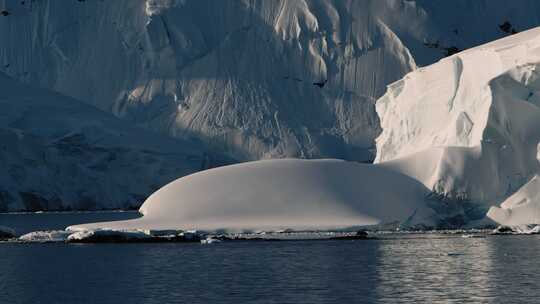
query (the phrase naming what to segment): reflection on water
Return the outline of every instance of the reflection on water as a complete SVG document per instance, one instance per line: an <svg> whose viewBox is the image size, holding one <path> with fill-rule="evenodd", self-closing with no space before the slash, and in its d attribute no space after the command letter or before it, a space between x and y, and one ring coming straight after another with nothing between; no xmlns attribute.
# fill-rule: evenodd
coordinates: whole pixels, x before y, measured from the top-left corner
<svg viewBox="0 0 540 304"><path fill-rule="evenodd" d="M537 303L540 298L540 268L535 260L540 248L540 238L535 236L521 237L489 236L485 238L465 238L449 235L393 235L380 240L362 241L297 241L275 242L238 242L209 245L189 244L0 244L0 303L397 303Z"/></svg>
<svg viewBox="0 0 540 304"><path fill-rule="evenodd" d="M405 302L413 302L420 299L424 302L429 303L445 302L451 300L459 302L481 302L494 296L490 287L489 272L492 267L492 260L490 254L492 242L496 237L467 239L457 237L425 236L421 238L412 240L407 238L382 242L380 248L381 255L377 267L379 282L377 286L377 297L382 301L390 302L394 299L400 299Z"/></svg>

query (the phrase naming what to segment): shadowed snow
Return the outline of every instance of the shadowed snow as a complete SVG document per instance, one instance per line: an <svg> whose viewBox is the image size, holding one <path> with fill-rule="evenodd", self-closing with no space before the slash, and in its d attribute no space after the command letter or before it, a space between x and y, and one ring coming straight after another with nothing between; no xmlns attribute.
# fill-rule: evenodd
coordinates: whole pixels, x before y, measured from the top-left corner
<svg viewBox="0 0 540 304"><path fill-rule="evenodd" d="M134 220L80 225L69 227L74 230L103 228L114 229L139 229L258 230L273 230L286 228L301 229L327 229L395 222L427 221L432 214L423 201L428 191L425 187L410 177L376 166L336 160L302 160L286 159L253 162L212 169L181 178L167 185L148 198L140 209L144 216Z"/></svg>

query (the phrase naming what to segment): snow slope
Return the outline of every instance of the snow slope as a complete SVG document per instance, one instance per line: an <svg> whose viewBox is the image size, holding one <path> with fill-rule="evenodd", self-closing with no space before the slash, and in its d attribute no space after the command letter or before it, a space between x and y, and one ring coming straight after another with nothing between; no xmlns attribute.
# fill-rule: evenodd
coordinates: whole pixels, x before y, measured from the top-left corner
<svg viewBox="0 0 540 304"><path fill-rule="evenodd" d="M137 207L152 192L180 175L188 174L210 166L211 155L207 154L200 143L174 140L131 125L113 116L71 98L56 93L22 84L0 73L0 162L0 211L28 210L99 209L126 208Z"/></svg>
<svg viewBox="0 0 540 304"><path fill-rule="evenodd" d="M143 217L132 220L78 225L69 227L69 230L111 229L116 230L172 230L179 229L246 231L289 229L305 230L334 229L355 226L385 224L412 226L419 223L435 225L437 218L424 199L429 192L422 184L407 176L376 166L338 160L312 160L284 159L251 162L206 170L179 179L165 186L150 196L140 208Z"/></svg>
<svg viewBox="0 0 540 304"><path fill-rule="evenodd" d="M383 131L377 139L377 162L418 179L427 187L445 199L494 204L505 199L538 172L537 145L540 140L540 105L538 96L540 92L540 27L465 51L410 73L401 80L390 85L387 92L377 103L377 111L380 117Z"/></svg>
<svg viewBox="0 0 540 304"><path fill-rule="evenodd" d="M516 29L520 31L540 24L540 2L533 0L510 1L500 0L409 1L405 0L312 0L253 0L221 1L201 0L35 1L2 0L0 6L11 14L0 18L0 68L6 73L23 81L48 88L84 101L140 125L180 138L196 137L239 160L284 157L334 157L355 160L372 160L371 149L380 127L374 106L375 100L383 94L386 86L417 67L432 63L451 52L468 48L506 35ZM508 20L509 26L500 28Z"/></svg>

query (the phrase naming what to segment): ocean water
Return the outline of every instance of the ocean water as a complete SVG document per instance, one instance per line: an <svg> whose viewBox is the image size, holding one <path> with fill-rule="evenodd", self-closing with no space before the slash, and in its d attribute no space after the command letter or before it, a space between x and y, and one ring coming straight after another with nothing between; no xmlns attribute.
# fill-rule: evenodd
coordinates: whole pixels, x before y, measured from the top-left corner
<svg viewBox="0 0 540 304"><path fill-rule="evenodd" d="M404 234L381 235L377 240L322 241L224 242L209 245L180 243L146 244L74 244L54 243L40 244L0 243L0 303L300 303L538 303L540 299L540 264L537 259L540 252L540 236L488 236L481 238L465 238L460 235L438 234L405 235ZM0 215L0 225L10 225L21 231L26 227L45 229L48 220L51 228L58 229L58 225L73 224L73 220L97 220L122 219L136 217L137 213L100 213L70 214L48 214Z"/></svg>

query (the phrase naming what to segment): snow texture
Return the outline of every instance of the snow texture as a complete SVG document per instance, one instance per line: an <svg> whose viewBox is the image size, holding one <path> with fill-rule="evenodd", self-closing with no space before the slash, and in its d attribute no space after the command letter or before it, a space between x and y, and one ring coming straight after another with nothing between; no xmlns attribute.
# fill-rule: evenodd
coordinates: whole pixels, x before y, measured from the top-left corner
<svg viewBox="0 0 540 304"><path fill-rule="evenodd" d="M477 0L434 1L430 0L324 0L253 0L221 1L203 0L33 1L3 0L0 4L10 15L0 17L0 69L14 78L76 98L137 124L179 138L197 138L238 160L289 157L315 158L326 157L365 161L373 159L372 149L380 128L374 105L388 84L420 66L432 63L448 54L490 41L540 24L538 0Z"/></svg>
<svg viewBox="0 0 540 304"><path fill-rule="evenodd" d="M146 197L161 186L180 176L203 169L210 157L199 143L176 140L136 127L109 114L65 96L19 83L0 72L0 158L0 211L36 210L95 209L129 208L138 207Z"/></svg>
<svg viewBox="0 0 540 304"><path fill-rule="evenodd" d="M437 194L447 199L489 204L494 204L505 199L538 172L537 147L540 140L540 105L538 95L540 91L540 27L462 52L410 73L401 80L390 85L387 92L377 103L377 111L380 117L383 131L377 139L377 163L413 177Z"/></svg>

